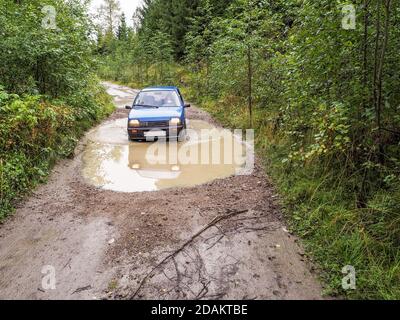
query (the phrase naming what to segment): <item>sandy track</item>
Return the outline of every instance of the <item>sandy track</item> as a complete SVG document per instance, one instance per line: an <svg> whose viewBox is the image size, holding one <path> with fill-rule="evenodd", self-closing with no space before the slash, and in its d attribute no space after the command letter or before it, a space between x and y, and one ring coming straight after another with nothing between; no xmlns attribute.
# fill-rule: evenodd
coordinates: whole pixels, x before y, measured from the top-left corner
<svg viewBox="0 0 400 320"><path fill-rule="evenodd" d="M98 189L87 184L81 176L82 154L86 143L84 137L76 150L75 157L58 163L46 184L39 187L0 228L0 299L130 299L320 299L322 289L304 255L297 239L286 232L274 190L259 165L251 176L235 176L191 188L138 193L120 193ZM42 286L42 268L47 265L55 267L56 290L44 290ZM122 104L131 99L135 91L118 86L107 84L117 103ZM244 211L212 226L182 248L184 243L218 216ZM191 108L188 117L213 122L208 115L196 108ZM118 109L110 118L115 119L126 117L126 110ZM180 251L152 272L153 267L176 250Z"/></svg>

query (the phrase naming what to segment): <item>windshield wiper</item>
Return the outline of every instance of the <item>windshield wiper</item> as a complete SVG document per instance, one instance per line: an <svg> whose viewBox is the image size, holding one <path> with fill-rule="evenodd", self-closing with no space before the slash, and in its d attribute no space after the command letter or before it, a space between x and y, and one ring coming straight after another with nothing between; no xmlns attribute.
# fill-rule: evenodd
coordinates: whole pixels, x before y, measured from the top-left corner
<svg viewBox="0 0 400 320"><path fill-rule="evenodd" d="M160 108L158 106L144 105L134 105L134 107L138 107L149 108L158 108L156 109Z"/></svg>

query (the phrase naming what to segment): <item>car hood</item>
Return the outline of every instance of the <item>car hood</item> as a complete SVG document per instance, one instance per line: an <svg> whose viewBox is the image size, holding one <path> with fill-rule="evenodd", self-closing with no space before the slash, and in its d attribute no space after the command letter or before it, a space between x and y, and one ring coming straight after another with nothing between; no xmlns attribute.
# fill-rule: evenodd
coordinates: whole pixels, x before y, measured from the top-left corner
<svg viewBox="0 0 400 320"><path fill-rule="evenodd" d="M168 119L175 117L180 118L182 117L183 109L182 107L163 107L158 109L154 108L142 108L132 109L129 115L129 119L148 120L155 120L155 121Z"/></svg>

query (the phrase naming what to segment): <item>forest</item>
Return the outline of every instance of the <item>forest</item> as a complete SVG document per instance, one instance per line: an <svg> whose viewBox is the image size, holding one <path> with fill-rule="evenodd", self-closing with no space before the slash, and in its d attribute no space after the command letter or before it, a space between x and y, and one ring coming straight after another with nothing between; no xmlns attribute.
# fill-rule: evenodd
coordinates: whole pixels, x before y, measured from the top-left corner
<svg viewBox="0 0 400 320"><path fill-rule="evenodd" d="M57 29L42 28L42 5L40 0L18 1L0 0L0 156L1 192L0 217L9 214L18 199L44 179L56 159L69 156L82 133L112 112L111 102L98 82L102 79L138 88L154 85L175 85L181 88L186 98L211 114L228 128L255 128L257 153L280 195L285 216L291 230L303 240L309 258L318 265L328 295L359 299L400 299L400 2L393 0L198 0L145 0L131 18L122 14L118 0L105 0L94 18L88 14L88 2L76 0L49 0L45 3L57 8ZM341 268L347 264L357 269L357 291L343 291Z"/></svg>

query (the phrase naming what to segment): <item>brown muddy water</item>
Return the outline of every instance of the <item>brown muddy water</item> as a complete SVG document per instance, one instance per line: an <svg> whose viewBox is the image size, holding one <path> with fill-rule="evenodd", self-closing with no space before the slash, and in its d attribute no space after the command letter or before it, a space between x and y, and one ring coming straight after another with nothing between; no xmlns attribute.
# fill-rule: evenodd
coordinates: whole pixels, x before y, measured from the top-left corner
<svg viewBox="0 0 400 320"><path fill-rule="evenodd" d="M126 119L119 119L106 123L92 131L87 136L88 142L83 155L83 176L87 182L102 189L120 192L135 192L154 191L177 187L190 187L207 183L217 179L225 178L236 174L244 167L246 160L246 147L239 137L227 130L217 128L207 122L200 120L194 120L188 121L188 131L186 141L182 142L169 142L165 141L147 142L129 142L126 130Z"/></svg>
<svg viewBox="0 0 400 320"><path fill-rule="evenodd" d="M107 82L103 82L103 84L106 88L107 93L111 96L113 97L114 104L120 109L124 108L128 105L132 105L134 99L139 91L134 89Z"/></svg>

